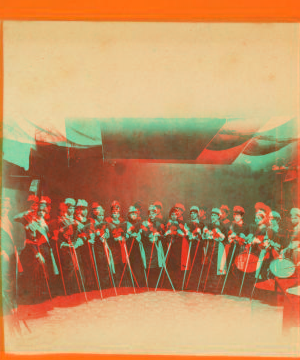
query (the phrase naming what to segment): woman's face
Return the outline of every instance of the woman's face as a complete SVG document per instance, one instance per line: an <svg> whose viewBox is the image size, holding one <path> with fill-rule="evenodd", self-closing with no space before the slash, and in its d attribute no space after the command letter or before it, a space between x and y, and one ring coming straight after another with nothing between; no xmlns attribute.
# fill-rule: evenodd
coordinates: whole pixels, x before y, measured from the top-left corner
<svg viewBox="0 0 300 360"><path fill-rule="evenodd" d="M132 212L129 214L129 218L132 220L136 220L138 216L137 212Z"/></svg>
<svg viewBox="0 0 300 360"><path fill-rule="evenodd" d="M157 214L155 210L150 210L149 213L149 219L152 221L155 219Z"/></svg>
<svg viewBox="0 0 300 360"><path fill-rule="evenodd" d="M235 214L234 215L234 220L237 224L240 220L241 222L242 216L242 215L237 213Z"/></svg>
<svg viewBox="0 0 300 360"><path fill-rule="evenodd" d="M212 214L211 215L211 221L213 222L217 222L219 219L219 215L218 215L214 213Z"/></svg>
<svg viewBox="0 0 300 360"><path fill-rule="evenodd" d="M264 219L264 217L262 215L258 214L256 214L255 217L255 223L258 225L262 223Z"/></svg>
<svg viewBox="0 0 300 360"><path fill-rule="evenodd" d="M44 208L40 208L37 213L38 217L40 218L44 218L46 213L46 209Z"/></svg>
<svg viewBox="0 0 300 360"><path fill-rule="evenodd" d="M100 222L104 220L104 211L99 207L95 208L94 207L93 212L94 216L99 220L100 220Z"/></svg>
<svg viewBox="0 0 300 360"><path fill-rule="evenodd" d="M197 220L198 215L197 211L191 211L190 216L191 216L191 220Z"/></svg>
<svg viewBox="0 0 300 360"><path fill-rule="evenodd" d="M177 220L177 216L175 212L173 212L170 217L172 221L176 221Z"/></svg>
<svg viewBox="0 0 300 360"><path fill-rule="evenodd" d="M112 213L112 217L114 220L118 220L120 217L120 211L118 210L113 210Z"/></svg>
<svg viewBox="0 0 300 360"><path fill-rule="evenodd" d="M291 222L293 226L297 226L299 223L300 218L297 216L291 216Z"/></svg>
<svg viewBox="0 0 300 360"><path fill-rule="evenodd" d="M73 216L75 211L75 207L71 205L72 206L68 206L67 211L68 216Z"/></svg>
<svg viewBox="0 0 300 360"><path fill-rule="evenodd" d="M79 207L77 208L76 209L76 216L86 217L88 212L88 209L84 207Z"/></svg>

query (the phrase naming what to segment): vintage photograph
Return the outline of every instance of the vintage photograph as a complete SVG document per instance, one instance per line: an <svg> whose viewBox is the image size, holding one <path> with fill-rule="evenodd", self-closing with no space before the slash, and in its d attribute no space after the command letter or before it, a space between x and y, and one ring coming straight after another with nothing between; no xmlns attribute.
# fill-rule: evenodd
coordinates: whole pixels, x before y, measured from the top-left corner
<svg viewBox="0 0 300 360"><path fill-rule="evenodd" d="M42 354L69 353L92 354L208 355L295 357L300 356L300 212L299 195L300 27L299 23L205 23L5 21L3 25L3 125L1 213L1 251L2 305L5 353L14 354Z"/></svg>

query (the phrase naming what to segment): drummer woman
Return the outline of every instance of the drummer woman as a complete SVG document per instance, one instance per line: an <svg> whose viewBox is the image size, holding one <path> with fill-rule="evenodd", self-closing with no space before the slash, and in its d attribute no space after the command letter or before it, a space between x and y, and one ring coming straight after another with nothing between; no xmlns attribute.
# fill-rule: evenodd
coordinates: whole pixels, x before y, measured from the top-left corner
<svg viewBox="0 0 300 360"><path fill-rule="evenodd" d="M137 285L133 280L133 275L129 257L128 249L126 240L126 236L127 224L121 216L121 207L118 201L113 201L111 205L111 216L106 218L106 222L108 223L110 236L108 240L108 244L111 250L115 268L115 285L118 287L132 287Z"/></svg>
<svg viewBox="0 0 300 360"><path fill-rule="evenodd" d="M245 296L250 297L252 293L253 288L256 281L259 276L261 265L265 256L260 256L263 248L262 244L263 244L269 225L269 217L271 210L268 206L262 203L257 203L255 206L256 213L255 216L255 223L250 225L249 234L246 238L247 245L245 249L246 259L242 267L242 271L246 273L244 280L241 285L240 292L242 294Z"/></svg>
<svg viewBox="0 0 300 360"><path fill-rule="evenodd" d="M142 225L142 221L138 219L138 210L135 206L130 206L128 212L126 226L126 230L127 246L129 258L133 273L140 288L145 288L147 285L147 281L146 270L147 268L145 251L141 239L141 235L142 231L141 227Z"/></svg>
<svg viewBox="0 0 300 360"><path fill-rule="evenodd" d="M300 209L296 208L292 208L290 212L291 218L291 223L293 228L289 237L290 238L290 242L288 246L282 251L283 256L286 257L291 257L295 265L299 265L300 261Z"/></svg>
<svg viewBox="0 0 300 360"><path fill-rule="evenodd" d="M279 226L280 225L281 217L279 213L275 211L271 211L269 217L269 225L267 229L266 234L263 241L260 246L261 250L259 257L259 266L257 271L258 275L256 277L260 279L266 280L269 275L269 268L271 261L278 258L280 251L283 247L282 245L284 241L284 234L281 230Z"/></svg>
<svg viewBox="0 0 300 360"><path fill-rule="evenodd" d="M92 202L92 212L90 221L91 223L91 232L95 235L91 237L94 238L94 248L95 258L96 264L95 269L98 273L99 278L99 282L102 289L106 289L111 287L115 287L114 278L114 265L112 256L111 251L107 243L110 236L108 223L104 220L105 212L104 208L97 202Z"/></svg>
<svg viewBox="0 0 300 360"><path fill-rule="evenodd" d="M291 219L291 223L293 228L289 237L290 244L286 248L282 250L280 256L278 260L271 262L270 267L270 271L275 277L275 290L277 285L283 293L286 289L295 286L299 284L300 252L300 209L294 208L290 210Z"/></svg>
<svg viewBox="0 0 300 360"><path fill-rule="evenodd" d="M234 206L233 211L233 215L234 221L231 223L228 234L228 244L226 249L228 253L227 262L228 270L229 274L225 284L223 284L224 293L232 295L238 295L240 289L242 278L243 272L236 266L239 266L239 258L242 257L246 247L245 240L249 233L249 226L245 223L243 218L245 213L244 207L239 206Z"/></svg>
<svg viewBox="0 0 300 360"><path fill-rule="evenodd" d="M166 260L166 265L175 288L177 290L181 289L183 277L183 272L181 269L181 260L182 242L185 231L184 226L180 218L181 216L178 212L175 206L170 209L169 215L169 221L167 222L164 236L163 243L164 253L167 255ZM170 289L171 284L166 276L163 276L162 281L162 287Z"/></svg>
<svg viewBox="0 0 300 360"><path fill-rule="evenodd" d="M223 281L225 280L226 270L226 254L225 247L227 243L227 231L220 218L222 212L217 208L213 208L211 215L211 222L204 227L203 232L203 237L209 241L206 244L204 257L203 260L205 267L200 283L199 289L205 292L215 293L216 294L220 292L222 287Z"/></svg>
<svg viewBox="0 0 300 360"><path fill-rule="evenodd" d="M154 205L150 205L148 209L148 220L142 222L141 229L142 229L141 238L145 253L147 270L146 269L146 274L149 288L156 288L157 282L159 277L160 271L163 266L164 262L164 254L163 247L161 242L164 231L164 226L160 220L156 218L157 213L157 209Z"/></svg>

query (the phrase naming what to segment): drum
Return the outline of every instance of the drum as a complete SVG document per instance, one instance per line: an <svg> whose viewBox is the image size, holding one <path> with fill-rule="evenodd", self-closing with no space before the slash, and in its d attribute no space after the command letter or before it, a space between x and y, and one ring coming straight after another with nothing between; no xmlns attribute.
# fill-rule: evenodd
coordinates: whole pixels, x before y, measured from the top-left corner
<svg viewBox="0 0 300 360"><path fill-rule="evenodd" d="M294 275L296 268L294 264L291 260L284 258L286 259L277 259L273 260L270 264L270 270L272 274L276 277L281 278L288 278Z"/></svg>
<svg viewBox="0 0 300 360"><path fill-rule="evenodd" d="M250 273L255 272L257 267L257 265L259 258L256 254L250 253L250 256L248 251L245 251L236 257L236 258L234 263L237 269L243 272ZM248 261L248 265L247 263Z"/></svg>

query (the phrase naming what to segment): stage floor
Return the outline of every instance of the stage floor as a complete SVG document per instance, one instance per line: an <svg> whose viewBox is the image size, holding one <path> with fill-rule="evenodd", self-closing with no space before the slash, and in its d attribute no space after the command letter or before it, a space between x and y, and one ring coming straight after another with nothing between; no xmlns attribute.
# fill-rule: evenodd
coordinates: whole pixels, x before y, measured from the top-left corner
<svg viewBox="0 0 300 360"><path fill-rule="evenodd" d="M256 300L250 301L249 299L188 292L157 291L107 297L103 300L95 298L75 306L71 306L60 304L57 308L58 300L54 299L54 307L41 316L35 316L35 305L27 308L26 322L31 331L31 333L21 324L22 334L11 334L6 325L5 338L6 352L21 354L55 353L152 354L239 355L294 357L300 355L300 328L292 328L287 336L282 335L282 321L283 307L271 306Z"/></svg>

